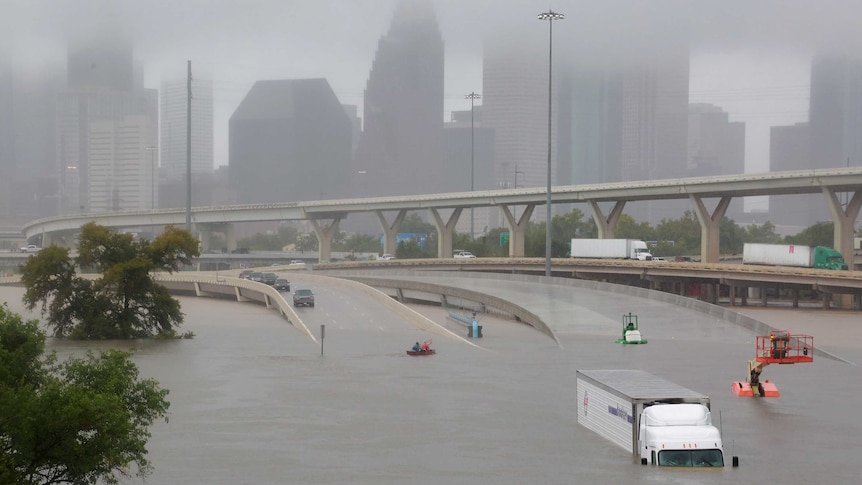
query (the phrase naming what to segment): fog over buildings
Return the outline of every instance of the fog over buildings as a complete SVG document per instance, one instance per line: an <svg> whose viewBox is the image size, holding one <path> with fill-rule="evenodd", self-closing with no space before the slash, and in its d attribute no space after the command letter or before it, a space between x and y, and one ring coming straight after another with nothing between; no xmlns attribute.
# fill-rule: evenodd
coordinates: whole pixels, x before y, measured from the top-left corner
<svg viewBox="0 0 862 485"><path fill-rule="evenodd" d="M0 9L0 218L18 221L62 213L183 205L185 152L185 67L192 60L194 83L192 156L195 204L300 200L544 185L547 150L548 23L535 18L548 7L567 16L553 25L554 56L552 154L555 184L576 184L776 170L862 165L862 63L862 3L850 0L700 0L603 0L541 4L528 0L317 0L225 2L198 0L87 0L68 2L48 0L3 0ZM803 224L824 220L826 212L815 209L785 214L755 214L768 206L762 198L734 208L731 216L762 222L771 216ZM271 177L325 176L332 186L285 181L254 193L239 179L273 162ZM652 221L679 216L685 204L644 202L626 208L635 218ZM303 123L336 133L329 144L309 139L290 143ZM470 221L479 231L502 223L487 211ZM472 122L457 113L470 110L469 92L479 93ZM285 135L271 144L261 141L268 129ZM808 156L799 159L799 135L804 134ZM824 204L801 202L799 210ZM248 129L253 119L265 129ZM213 175L213 166L231 166Z"/></svg>

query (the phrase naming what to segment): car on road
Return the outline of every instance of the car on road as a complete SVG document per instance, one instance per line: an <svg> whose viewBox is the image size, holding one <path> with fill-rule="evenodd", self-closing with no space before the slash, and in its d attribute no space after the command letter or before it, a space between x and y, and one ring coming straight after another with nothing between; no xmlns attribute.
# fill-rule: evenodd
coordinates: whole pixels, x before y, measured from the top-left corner
<svg viewBox="0 0 862 485"><path fill-rule="evenodd" d="M305 266L305 262L301 260L291 260L289 264L291 266Z"/></svg>
<svg viewBox="0 0 862 485"><path fill-rule="evenodd" d="M255 272L253 269L247 269L240 272L239 277L241 279L250 279L251 274Z"/></svg>
<svg viewBox="0 0 862 485"><path fill-rule="evenodd" d="M250 281L260 282L262 281L263 273L261 272L255 271L250 274L248 279L252 280Z"/></svg>
<svg viewBox="0 0 862 485"><path fill-rule="evenodd" d="M299 289L294 292L293 297L293 307L308 306L315 307L315 297L311 289Z"/></svg>
<svg viewBox="0 0 862 485"><path fill-rule="evenodd" d="M390 254L383 254L379 256L378 255L377 260L381 261L384 260L395 260L396 258L394 255Z"/></svg>
<svg viewBox="0 0 862 485"><path fill-rule="evenodd" d="M274 285L278 277L276 274L277 273L267 272L262 273L262 274L260 282L266 284L270 285Z"/></svg>
<svg viewBox="0 0 862 485"><path fill-rule="evenodd" d="M290 282L286 279L282 278L278 278L272 286L280 292L290 292L291 287L290 286Z"/></svg>
<svg viewBox="0 0 862 485"><path fill-rule="evenodd" d="M36 245L28 245L19 248L20 252L25 253L35 253L40 251L41 249L42 248Z"/></svg>
<svg viewBox="0 0 862 485"><path fill-rule="evenodd" d="M453 257L456 259L470 259L475 258L477 257L470 252L468 251L459 251L455 253L454 253Z"/></svg>

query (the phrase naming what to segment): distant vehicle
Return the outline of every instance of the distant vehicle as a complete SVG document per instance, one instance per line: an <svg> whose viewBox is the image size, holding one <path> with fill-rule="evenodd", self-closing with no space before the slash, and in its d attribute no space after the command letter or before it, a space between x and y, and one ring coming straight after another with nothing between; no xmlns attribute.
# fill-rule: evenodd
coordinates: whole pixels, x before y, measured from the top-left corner
<svg viewBox="0 0 862 485"><path fill-rule="evenodd" d="M390 254L383 254L379 256L378 255L377 260L395 260L396 258L394 255Z"/></svg>
<svg viewBox="0 0 862 485"><path fill-rule="evenodd" d="M277 290L281 292L289 292L291 288L290 283L287 279L278 278L272 286Z"/></svg>
<svg viewBox="0 0 862 485"><path fill-rule="evenodd" d="M240 272L239 277L241 279L250 279L251 274L255 272L255 271L251 269L247 269Z"/></svg>
<svg viewBox="0 0 862 485"><path fill-rule="evenodd" d="M652 260L653 258L645 242L641 240L625 239L600 239L576 238L571 240L571 247L570 256L576 258L592 258L625 259Z"/></svg>
<svg viewBox="0 0 862 485"><path fill-rule="evenodd" d="M305 262L301 260L291 260L289 264L292 266L296 266L298 265L305 266Z"/></svg>
<svg viewBox="0 0 862 485"><path fill-rule="evenodd" d="M692 262L692 258L687 256L677 256L672 260L675 262Z"/></svg>
<svg viewBox="0 0 862 485"><path fill-rule="evenodd" d="M249 252L248 248L236 248L231 251L231 253L236 254L248 254Z"/></svg>
<svg viewBox="0 0 862 485"><path fill-rule="evenodd" d="M839 252L832 248L821 246L811 247L803 245L785 245L773 244L745 243L743 250L743 264L751 264L813 268L836 270L849 270L848 266Z"/></svg>
<svg viewBox="0 0 862 485"><path fill-rule="evenodd" d="M470 259L475 258L477 257L470 252L468 251L459 251L454 253L453 257L456 259Z"/></svg>
<svg viewBox="0 0 862 485"><path fill-rule="evenodd" d="M250 274L248 279L252 280L250 281L261 282L262 280L263 274L264 273L255 271Z"/></svg>
<svg viewBox="0 0 862 485"><path fill-rule="evenodd" d="M260 282L270 285L274 285L278 277L275 273L270 272L266 272L262 274Z"/></svg>
<svg viewBox="0 0 862 485"><path fill-rule="evenodd" d="M652 261L664 262L668 261L663 257L652 256Z"/></svg>
<svg viewBox="0 0 862 485"><path fill-rule="evenodd" d="M297 289L293 295L293 307L308 306L315 307L315 298L312 290L308 289Z"/></svg>
<svg viewBox="0 0 862 485"><path fill-rule="evenodd" d="M20 252L25 253L35 253L41 250L41 247L40 247L36 245L28 245L19 248Z"/></svg>

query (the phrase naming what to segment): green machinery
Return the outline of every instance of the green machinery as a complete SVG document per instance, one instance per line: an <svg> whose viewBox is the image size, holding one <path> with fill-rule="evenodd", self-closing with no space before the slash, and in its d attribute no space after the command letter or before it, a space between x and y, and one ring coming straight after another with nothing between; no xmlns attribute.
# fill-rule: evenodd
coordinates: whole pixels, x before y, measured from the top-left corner
<svg viewBox="0 0 862 485"><path fill-rule="evenodd" d="M616 340L615 343L630 344L647 344L647 339L643 338L639 330L638 323L638 316L631 313L622 315L622 338Z"/></svg>

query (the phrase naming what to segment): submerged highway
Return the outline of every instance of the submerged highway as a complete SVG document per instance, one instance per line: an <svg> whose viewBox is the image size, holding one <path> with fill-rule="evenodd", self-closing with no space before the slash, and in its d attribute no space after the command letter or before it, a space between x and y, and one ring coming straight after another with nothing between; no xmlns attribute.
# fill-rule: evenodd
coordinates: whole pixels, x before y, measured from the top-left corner
<svg viewBox="0 0 862 485"><path fill-rule="evenodd" d="M745 399L732 396L730 382L744 378L747 360L753 357L755 331L714 314L627 293L568 287L556 278L520 281L524 275L427 275L439 284L495 294L543 316L557 340L528 325L494 314L479 314L485 332L482 339L464 339L463 328L447 319L449 309L417 304L406 305L448 332L419 327L402 313L317 272L285 272L294 288L309 287L318 295L316 307L295 309L297 314L313 331L326 324L323 348L270 307L209 297L181 297L186 322L182 330L195 332L194 340L121 343L139 348L135 357L143 376L153 377L170 390L171 421L155 425L149 448L155 471L147 483L172 484L300 483L415 484L532 483L705 484L744 483L764 477L780 483L856 483L855 445L862 428L856 408L862 385L859 373L862 351L848 334L841 348L825 347L812 364L768 367L762 376L776 382L783 395L777 399ZM740 467L701 471L669 470L632 464L628 453L577 424L574 374L577 369L632 368L645 370L711 396L714 418L723 432L727 454L740 456ZM613 343L621 332L621 316L629 311L637 315L648 345L626 346ZM118 344L50 340L49 346L64 355ZM428 358L409 358L404 352L414 341L431 338L439 354ZM20 309L21 288L2 287L0 293L15 309ZM807 325L815 340L833 327Z"/></svg>

